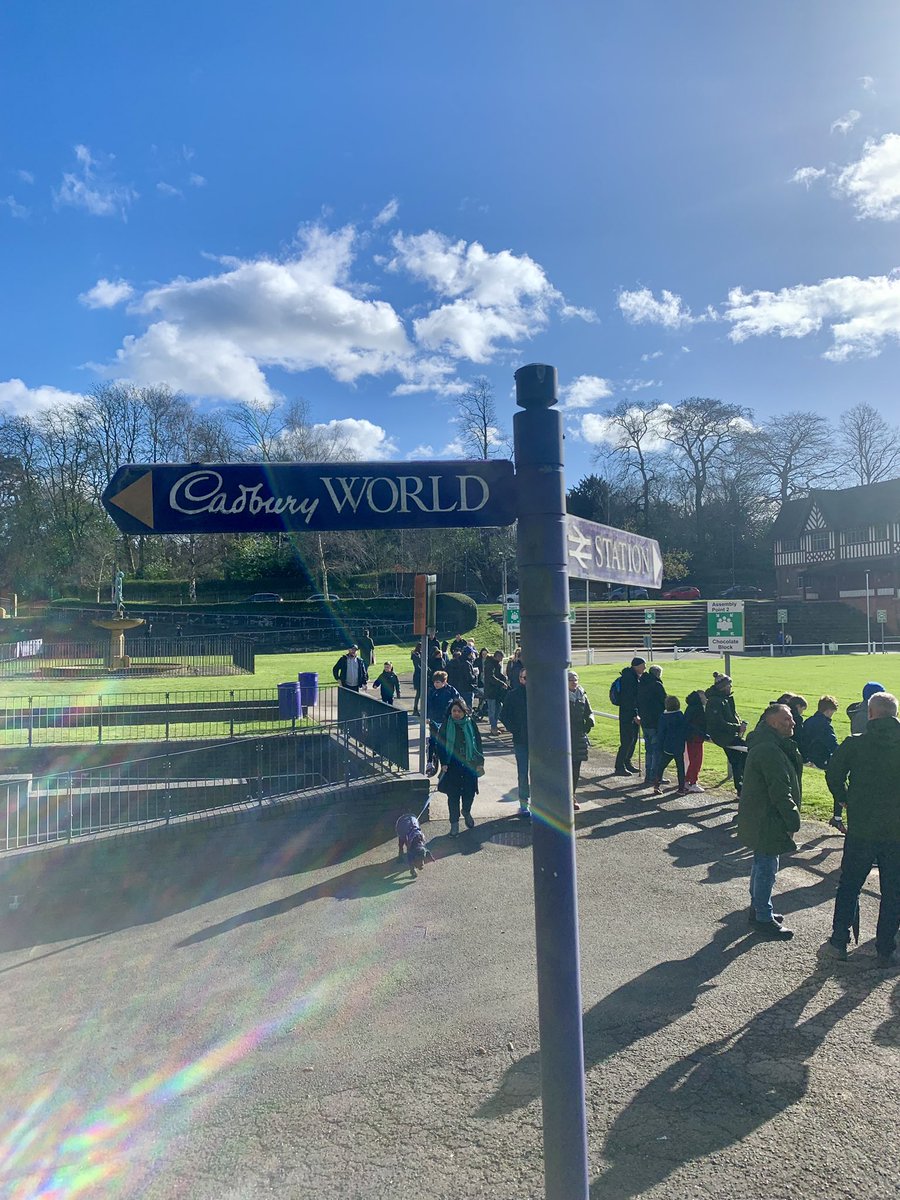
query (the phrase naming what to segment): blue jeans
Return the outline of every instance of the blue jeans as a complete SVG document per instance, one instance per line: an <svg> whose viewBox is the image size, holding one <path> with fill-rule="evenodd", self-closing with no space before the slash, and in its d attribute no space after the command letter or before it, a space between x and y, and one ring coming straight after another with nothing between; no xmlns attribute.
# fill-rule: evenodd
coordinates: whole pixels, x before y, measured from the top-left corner
<svg viewBox="0 0 900 1200"><path fill-rule="evenodd" d="M498 699L487 699L487 705L488 715L490 727L492 731L497 730L502 704L502 700Z"/></svg>
<svg viewBox="0 0 900 1200"><path fill-rule="evenodd" d="M758 851L754 852L750 878L750 895L754 916L758 921L769 922L773 920L772 894L779 865L779 856L765 854Z"/></svg>
<svg viewBox="0 0 900 1200"><path fill-rule="evenodd" d="M644 729L643 733L645 748L645 781L654 783L661 774L661 759L659 739L657 731L652 729Z"/></svg>
<svg viewBox="0 0 900 1200"><path fill-rule="evenodd" d="M527 807L530 797L529 774L529 750L527 744L515 744L514 749L517 771L518 790L520 806Z"/></svg>

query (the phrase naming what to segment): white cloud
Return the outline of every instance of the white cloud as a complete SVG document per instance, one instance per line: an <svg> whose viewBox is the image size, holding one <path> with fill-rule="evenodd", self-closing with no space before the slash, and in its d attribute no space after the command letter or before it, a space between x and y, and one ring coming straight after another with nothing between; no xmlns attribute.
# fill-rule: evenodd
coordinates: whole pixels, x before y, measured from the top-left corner
<svg viewBox="0 0 900 1200"><path fill-rule="evenodd" d="M469 457L459 438L450 441L439 450L435 450L433 444L419 444L404 457L409 461L423 461L445 459L465 459Z"/></svg>
<svg viewBox="0 0 900 1200"><path fill-rule="evenodd" d="M504 250L491 254L478 242L455 241L432 230L420 235L394 235L395 256L388 265L388 270L407 273L448 302L414 321L416 340L424 348L484 364L498 353L501 343L511 344L529 338L548 324L550 311L565 308L567 315L585 316L590 312L570 306L548 280L543 268L528 256Z"/></svg>
<svg viewBox="0 0 900 1200"><path fill-rule="evenodd" d="M148 291L136 307L143 313L160 316L141 336L127 338L110 371L146 383L163 380L190 393L234 399L274 400L261 368L275 365L294 372L321 367L343 382L352 382L364 375L378 375L407 366L414 354L401 320L389 302L362 298L349 279L356 231L349 227L331 233L318 225L303 229L298 250L288 259L222 260L223 271L193 280L179 278Z"/></svg>
<svg viewBox="0 0 900 1200"><path fill-rule="evenodd" d="M633 392L661 386L661 381L657 380L648 380L636 378L630 378L622 381L621 388L624 391Z"/></svg>
<svg viewBox="0 0 900 1200"><path fill-rule="evenodd" d="M83 209L94 216L119 216L125 221L128 207L138 198L138 193L129 185L120 185L113 182L109 166L111 159L100 160L94 157L88 147L78 144L74 149L78 166L73 172L64 172L61 187L53 193L56 206L70 206Z"/></svg>
<svg viewBox="0 0 900 1200"><path fill-rule="evenodd" d="M886 220L893 220L900 216L900 134L889 133L879 140L870 140L865 143L861 157L843 169L835 182L835 190L847 197L854 203L859 217Z"/></svg>
<svg viewBox="0 0 900 1200"><path fill-rule="evenodd" d="M599 323L599 318L595 312L591 308L571 305L564 302L559 309L560 315L564 320L575 318L583 320L587 323Z"/></svg>
<svg viewBox="0 0 900 1200"><path fill-rule="evenodd" d="M30 214L30 210L25 206L18 203L14 195L11 194L0 200L0 203L6 207L13 218L20 219L26 219Z"/></svg>
<svg viewBox="0 0 900 1200"><path fill-rule="evenodd" d="M189 177L189 182L190 186L199 188L206 186L207 181L205 177L197 173L192 173Z"/></svg>
<svg viewBox="0 0 900 1200"><path fill-rule="evenodd" d="M830 133L839 133L845 135L854 127L861 117L861 114L858 110L852 109L845 114L837 119L830 125Z"/></svg>
<svg viewBox="0 0 900 1200"><path fill-rule="evenodd" d="M894 272L889 275L864 278L849 276L826 279L816 284L787 287L776 292L762 291L745 292L739 287L730 291L723 315L733 325L729 335L732 341L741 342L752 337L776 335L782 338L801 338L827 327L832 335L832 343L823 356L832 361L843 361L855 357L873 357L880 353L887 341L900 339L900 276Z"/></svg>
<svg viewBox="0 0 900 1200"><path fill-rule="evenodd" d="M91 289L79 295L78 299L86 307L92 309L104 309L111 308L131 298L133 294L133 288L126 280L111 281L102 277Z"/></svg>
<svg viewBox="0 0 900 1200"><path fill-rule="evenodd" d="M614 448L621 446L623 442L622 431L606 415L587 413L581 419L580 433L582 438L591 445L603 445ZM660 404L654 408L650 417L648 432L644 437L642 444L644 449L649 452L663 451L668 445L662 435L668 414L673 410L669 404ZM632 411L637 414L642 411L636 407Z"/></svg>
<svg viewBox="0 0 900 1200"><path fill-rule="evenodd" d="M389 437L383 428L365 419L349 418L341 418L313 425L313 432L328 439L338 454L344 446L353 453L354 457L362 461L387 459L397 455L398 449L395 442Z"/></svg>
<svg viewBox="0 0 900 1200"><path fill-rule="evenodd" d="M23 182L29 185L35 184L35 177L32 172L24 169L20 169L16 171L17 177Z"/></svg>
<svg viewBox="0 0 900 1200"><path fill-rule="evenodd" d="M156 184L156 188L162 195L170 197L182 196L183 194L180 189L164 181L160 181Z"/></svg>
<svg viewBox="0 0 900 1200"><path fill-rule="evenodd" d="M864 75L859 78L859 82L864 91L874 95L876 88L876 79L870 75Z"/></svg>
<svg viewBox="0 0 900 1200"><path fill-rule="evenodd" d="M588 408L600 401L609 398L612 394L613 390L609 382L604 378L591 375L583 375L574 379L571 383L560 388L561 409L568 410Z"/></svg>
<svg viewBox="0 0 900 1200"><path fill-rule="evenodd" d="M641 362L647 362L660 358L663 354L663 350L659 350L652 352L648 352L641 355Z"/></svg>
<svg viewBox="0 0 900 1200"><path fill-rule="evenodd" d="M399 210L399 203L396 198L392 198L380 211L375 217L372 222L373 226L378 227L384 226L394 220Z"/></svg>
<svg viewBox="0 0 900 1200"><path fill-rule="evenodd" d="M15 378L0 382L0 407L19 415L26 415L42 410L76 402L84 399L81 394L64 391L51 386L40 386L36 388L30 388L20 379Z"/></svg>
<svg viewBox="0 0 900 1200"><path fill-rule="evenodd" d="M808 190L810 184L826 175L826 169L807 166L796 169L788 182L804 184Z"/></svg>
<svg viewBox="0 0 900 1200"><path fill-rule="evenodd" d="M678 295L663 288L659 301L655 298L651 290L645 287L632 291L624 290L619 293L618 305L625 319L633 324L659 324L668 328L676 328L691 324L694 320L689 309Z"/></svg>

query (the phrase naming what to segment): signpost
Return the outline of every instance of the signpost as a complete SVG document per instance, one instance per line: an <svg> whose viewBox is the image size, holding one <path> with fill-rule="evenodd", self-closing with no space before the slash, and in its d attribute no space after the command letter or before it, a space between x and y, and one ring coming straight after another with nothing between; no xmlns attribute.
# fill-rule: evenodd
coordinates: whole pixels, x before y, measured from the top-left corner
<svg viewBox="0 0 900 1200"><path fill-rule="evenodd" d="M886 653L885 640L885 628L887 620L887 610L880 609L876 611L876 618L877 622L880 626L881 632L881 639L882 653Z"/></svg>
<svg viewBox="0 0 900 1200"><path fill-rule="evenodd" d="M436 609L437 577L433 574L416 574L414 582L414 615L413 632L420 637L419 745L419 773L424 775L426 768L426 744L428 681L428 654L429 636L436 632Z"/></svg>
<svg viewBox="0 0 900 1200"><path fill-rule="evenodd" d="M644 619L646 625L655 625L656 621L656 609L644 609Z"/></svg>
<svg viewBox="0 0 900 1200"><path fill-rule="evenodd" d="M565 516L568 577L652 588L661 586L663 569L662 556L656 540L572 516Z"/></svg>
<svg viewBox="0 0 900 1200"><path fill-rule="evenodd" d="M506 631L518 633L520 629L520 611L519 607L506 607Z"/></svg>
<svg viewBox="0 0 900 1200"><path fill-rule="evenodd" d="M788 610L784 608L779 608L777 611L777 622L781 625L787 624L788 620Z"/></svg>
<svg viewBox="0 0 900 1200"><path fill-rule="evenodd" d="M101 497L105 508L122 532L133 534L276 532L376 529L491 527L510 525L516 518L513 463L499 460L471 462L293 464L289 463L174 464L128 465L118 469Z"/></svg>
<svg viewBox="0 0 900 1200"><path fill-rule="evenodd" d="M727 601L707 601L707 624L709 649L725 654L725 673L730 674L730 653L743 653L745 644L744 637L744 602L737 600Z"/></svg>
<svg viewBox="0 0 900 1200"><path fill-rule="evenodd" d="M124 466L115 473L101 500L120 530L131 535L215 532L263 532L504 526L518 520L517 552L521 605L506 610L507 628L518 618L529 675L528 710L533 826L533 862L543 1111L545 1191L546 1200L588 1200L589 1190L568 691L566 670L572 660L568 577L656 588L662 580L662 558L657 541L565 514L562 419L557 404L557 375L554 367L537 364L516 371L515 470L510 462L295 464L161 464ZM415 631L423 638L420 768L424 768L428 631L434 628L434 576L416 576ZM743 605L722 604L731 617L729 627L743 648Z"/></svg>

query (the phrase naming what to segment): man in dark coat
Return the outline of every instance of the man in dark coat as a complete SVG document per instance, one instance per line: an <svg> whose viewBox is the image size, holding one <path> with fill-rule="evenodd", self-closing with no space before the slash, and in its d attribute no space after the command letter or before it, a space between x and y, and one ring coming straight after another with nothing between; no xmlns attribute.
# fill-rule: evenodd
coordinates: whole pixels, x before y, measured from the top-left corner
<svg viewBox="0 0 900 1200"><path fill-rule="evenodd" d="M716 674L713 686L707 690L706 719L706 728L709 739L722 748L731 767L736 792L740 797L747 754L747 744L743 736L747 727L746 721L742 721L736 711L731 676Z"/></svg>
<svg viewBox="0 0 900 1200"><path fill-rule="evenodd" d="M468 708L472 708L477 677L471 657L463 654L461 650L455 650L447 667L447 676L449 684L456 689Z"/></svg>
<svg viewBox="0 0 900 1200"><path fill-rule="evenodd" d="M772 894L781 855L797 848L792 836L800 827L801 781L801 756L792 738L793 718L787 705L772 704L765 711L757 728L750 737L743 788L739 799L737 825L738 840L754 852L750 878L751 924L758 933L774 940L790 940L794 932L783 925L783 919L773 911Z"/></svg>
<svg viewBox="0 0 900 1200"><path fill-rule="evenodd" d="M640 720L638 714L638 690L640 679L646 668L646 661L640 657L634 657L629 666L621 670L619 688L619 747L615 762L615 774L623 776L640 773L632 761L639 733Z"/></svg>
<svg viewBox="0 0 900 1200"><path fill-rule="evenodd" d="M368 682L368 676L366 668L358 653L359 648L354 644L348 648L347 652L338 659L333 668L333 677L344 687L357 692L366 687Z"/></svg>
<svg viewBox="0 0 900 1200"><path fill-rule="evenodd" d="M833 718L838 708L838 702L834 696L826 695L819 699L816 712L804 722L801 735L797 738L804 760L810 762L821 769L825 768L838 747L838 741L832 724Z"/></svg>
<svg viewBox="0 0 900 1200"><path fill-rule="evenodd" d="M492 657L485 658L483 664L483 676L482 685L487 706L491 733L495 735L499 732L497 723L500 716L500 712L509 688L508 682L503 672L503 654L502 650L496 650Z"/></svg>
<svg viewBox="0 0 900 1200"><path fill-rule="evenodd" d="M376 662L375 651L375 644L367 627L359 639L359 647L360 655L367 671L371 668L372 664Z"/></svg>
<svg viewBox="0 0 900 1200"><path fill-rule="evenodd" d="M574 799L579 781L582 763L587 761L589 753L589 734L595 724L590 702L584 689L580 686L578 674L571 670L567 673L570 723L570 736L571 748L574 810L578 811L580 806Z"/></svg>
<svg viewBox="0 0 900 1200"><path fill-rule="evenodd" d="M519 816L525 819L530 819L529 751L527 716L527 671L523 667L519 679L519 686L506 692L500 715L500 719L512 736L516 763L519 801Z"/></svg>
<svg viewBox="0 0 900 1200"><path fill-rule="evenodd" d="M868 724L865 734L846 738L826 766L826 780L835 802L835 817L839 819L845 805L847 828L833 920L833 932L823 949L831 957L846 960L850 933L861 890L874 864L879 866L881 901L876 932L877 965L885 967L891 966L900 920L900 727L897 697L881 691L868 699Z"/></svg>

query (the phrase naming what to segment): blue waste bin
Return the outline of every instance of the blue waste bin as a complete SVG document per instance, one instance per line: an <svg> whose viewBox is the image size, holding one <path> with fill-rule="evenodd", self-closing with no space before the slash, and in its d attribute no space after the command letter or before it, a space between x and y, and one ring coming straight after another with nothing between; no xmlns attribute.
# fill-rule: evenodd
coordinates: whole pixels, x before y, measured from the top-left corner
<svg viewBox="0 0 900 1200"><path fill-rule="evenodd" d="M296 720L300 714L300 684L292 681L283 683L277 684L278 696L279 719L286 720Z"/></svg>
<svg viewBox="0 0 900 1200"><path fill-rule="evenodd" d="M318 701L318 672L299 672L298 678L299 703L303 717L307 717L308 709L315 707Z"/></svg>

